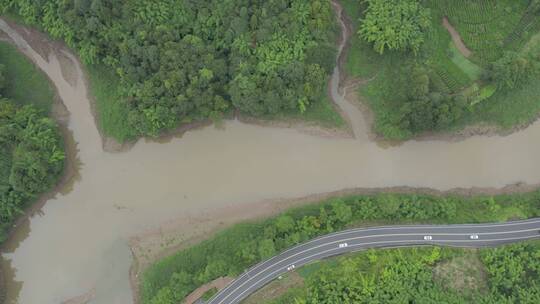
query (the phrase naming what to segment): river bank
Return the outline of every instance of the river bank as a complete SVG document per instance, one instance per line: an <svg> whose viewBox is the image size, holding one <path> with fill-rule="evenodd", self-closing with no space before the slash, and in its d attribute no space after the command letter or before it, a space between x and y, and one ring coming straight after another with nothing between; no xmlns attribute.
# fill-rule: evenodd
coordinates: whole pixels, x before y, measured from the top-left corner
<svg viewBox="0 0 540 304"><path fill-rule="evenodd" d="M540 128L538 124L507 137L474 137L458 142L428 141L409 141L397 147L382 148L363 136L353 139L309 136L292 129L260 127L226 119L220 129L205 127L186 133L180 138L172 137L166 144L140 140L124 153L108 153L103 151L102 144L89 103L83 70L74 56L66 49L54 50L47 62L29 46L28 51L39 67L51 78L70 114L68 126L73 135L78 153L80 178L75 180L73 187L56 195L41 208L40 214L30 218L25 232L15 237L9 250L1 255L12 268L10 281L19 282L19 287L8 292L8 300L24 303L54 304L94 291L94 303L131 303L133 297L128 278L132 254L128 246L134 239L142 242L138 250L142 256L159 256L158 252L190 241L195 242L203 236L239 221L266 216L302 202L292 199L316 193L338 194L339 189L363 189L367 191L396 191L405 185L414 190L445 191L452 189L468 193L529 190L540 182L540 170L537 160L540 147L533 139L540 137ZM68 81L60 66L71 65L76 81Z"/></svg>
<svg viewBox="0 0 540 304"><path fill-rule="evenodd" d="M401 194L398 190L392 194L379 193L368 195L349 193L340 195L335 193L322 200L316 198L304 207L290 209L284 212L296 223L288 226L289 237L283 235L283 231L278 233L271 228L279 225L281 216L273 216L235 226L220 232L206 241L179 252L168 258L160 261L143 274L143 303L150 303L150 299L162 288L173 285L179 293L188 293L195 287L206 282L207 273L212 269L210 273L216 276L240 274L248 267L262 260L258 253L269 238L275 246L275 253L280 252L295 243L308 240L318 234L313 231L318 231L323 234L329 231L326 229L337 230L353 227L393 223L437 223L441 224L501 221L534 217L539 215L538 192L510 196L466 197L447 194L443 196L424 195L414 191L408 194ZM192 283L179 282L173 283L167 279L176 272L188 273ZM173 297L172 302L181 301L180 297ZM308 216L315 217L312 222L306 220ZM223 267L214 267L221 262L225 262ZM343 206L349 206L346 213ZM336 202L343 207L335 207ZM319 211L324 207L326 212Z"/></svg>
<svg viewBox="0 0 540 304"><path fill-rule="evenodd" d="M41 111L47 112L50 118L57 122L62 139L65 157L62 171L55 186L51 188L34 199L26 203L23 212L15 221L7 233L8 237L0 246L1 251L7 250L6 243L18 238L15 236L17 232L28 232L27 228L29 219L35 215L39 215L41 209L47 201L55 197L58 192L72 187L74 180L78 177L76 145L71 132L67 126L69 114L52 82L44 74L42 78L33 75L30 69L25 69L24 65L31 65L31 63L17 61L13 63L20 65L12 71L17 71L13 76L18 79L8 79L12 82L26 80L24 90L35 91L35 95L28 95L36 98L20 99L26 93L18 92L10 92L16 94L19 100L23 104L31 104ZM5 290L8 285L9 281L5 279L5 274L3 270L2 263L0 263L0 303L4 303L6 297ZM1 42L17 47L15 42L5 33L1 31L0 38ZM43 86L47 86L56 93L49 100L48 96L43 92ZM35 83L39 81L43 79L43 83ZM41 85L35 88L31 85ZM20 84L17 89L22 89ZM26 56L20 54L21 58Z"/></svg>
<svg viewBox="0 0 540 304"><path fill-rule="evenodd" d="M344 98L349 103L356 106L367 126L364 131L368 134L368 138L372 141L379 143L381 147L396 146L400 145L408 140L423 141L440 141L455 142L462 141L475 136L507 136L523 130L534 124L540 120L540 112L530 119L519 123L514 123L510 126L503 126L476 118L474 119L483 121L468 121L455 126L448 130L422 132L404 141L400 140L389 140L374 130L375 122L375 116L369 104L368 97L362 95L361 92L365 88L367 83L371 81L377 77L379 73L375 73L369 78L355 77L346 72L351 69L346 65L348 64L347 57L351 47L351 38L344 46L343 57L339 64L342 75L341 77L343 85L348 88ZM356 33L357 29L356 23L351 20L351 5L346 4L342 16L342 21L348 33ZM337 0L335 0L340 9L342 9Z"/></svg>

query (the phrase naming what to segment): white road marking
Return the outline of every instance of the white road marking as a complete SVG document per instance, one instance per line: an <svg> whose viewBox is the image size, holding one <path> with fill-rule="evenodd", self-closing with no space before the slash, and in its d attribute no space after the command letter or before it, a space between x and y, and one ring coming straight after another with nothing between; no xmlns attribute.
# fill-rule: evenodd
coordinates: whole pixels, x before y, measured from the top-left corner
<svg viewBox="0 0 540 304"><path fill-rule="evenodd" d="M503 227L518 225L531 224L540 223L540 219L526 219L526 220L506 222L507 223L501 223L487 224L483 223L473 224L475 223L467 224L456 224L434 225L432 228L429 224L421 225L407 225L395 227L384 226L364 228L361 227L348 230L320 236L301 244L292 247L265 261L262 261L253 266L242 275L235 280L240 280L250 272L265 264L274 260L279 256L303 246L329 238L352 233L384 230L401 229L423 229L427 228L434 229L447 229L470 228L480 228ZM230 283L226 288L219 292L223 293L233 286Z"/></svg>
<svg viewBox="0 0 540 304"><path fill-rule="evenodd" d="M535 220L529 221L525 220L499 224L486 225L480 224L462 224L447 226L435 226L431 227L427 225L419 226L382 227L378 228L360 228L327 235L323 237L317 238L302 244L296 246L279 254L268 260L262 262L250 269L248 273L254 270L258 267L279 257L294 249L305 246L315 241L320 241L324 239L357 232L397 229L431 229L435 228L438 229L451 227L452 229L465 228L487 228L495 227L521 225L540 223L540 220ZM375 235L363 236L339 240L323 244L301 251L267 267L258 273L264 272L269 269L300 254L322 247L345 241L356 240L364 238L378 237L401 236L418 235L416 234L409 233L407 234L393 234ZM497 234L504 234L526 232L538 230L538 228L531 229L528 229L512 231L492 232L481 233L484 235ZM471 233L433 233L430 235L460 236L465 235L469 236ZM256 276L256 273L231 292L233 293L243 286ZM232 283L219 293L221 293L226 291L234 285ZM448 240L448 242L463 242L459 240ZM221 304L229 296L227 296L217 304ZM494 242L498 240L481 240L488 242ZM360 245L373 244L371 243L364 243ZM237 281L244 277L244 275L237 279ZM352 247L359 246L359 245L352 245ZM398 243L402 241L394 241ZM466 239L469 241L474 241L472 240ZM414 240L416 243L418 240ZM436 242L440 242L438 239Z"/></svg>
<svg viewBox="0 0 540 304"><path fill-rule="evenodd" d="M400 241L395 241L387 242L389 241L383 242L383 241L351 245L351 247L356 247L360 246L377 244L392 243L407 243L416 242L419 240L402 240ZM511 240L515 240L536 238L538 236L527 236L525 237L521 237L501 239L497 239L489 240L489 242L498 242ZM322 255L329 252L335 250L335 248L327 250L299 259L297 263L304 260L309 259L318 255ZM251 285L255 286L270 277L281 270L279 269L265 276ZM473 240L463 240L453 241L447 240L449 241L437 241L440 242L453 243L466 242L470 242ZM248 288L241 293L232 300L233 303L235 301L250 289ZM233 292L239 289L237 287ZM486 239L484 242L488 242ZM223 300L219 302L220 304Z"/></svg>

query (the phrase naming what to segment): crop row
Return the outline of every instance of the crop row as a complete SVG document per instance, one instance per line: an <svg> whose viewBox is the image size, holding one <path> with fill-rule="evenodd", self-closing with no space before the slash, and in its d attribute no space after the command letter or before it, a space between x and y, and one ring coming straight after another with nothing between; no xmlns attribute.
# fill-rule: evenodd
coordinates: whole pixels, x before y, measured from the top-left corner
<svg viewBox="0 0 540 304"><path fill-rule="evenodd" d="M453 19L461 23L474 24L481 24L492 21L498 18L502 12L498 12L494 14L497 10L497 2L494 0L482 0L478 1L464 0L455 0L451 1L441 1L445 8L445 12L449 18Z"/></svg>
<svg viewBox="0 0 540 304"><path fill-rule="evenodd" d="M532 14L526 14L520 21L520 22L515 28L513 32L508 35L504 41L505 48L512 49L518 49L527 41L528 34L533 33L540 31L540 18Z"/></svg>
<svg viewBox="0 0 540 304"><path fill-rule="evenodd" d="M466 86L468 82L468 78L459 68L452 64L445 65L435 65L435 72L445 84L450 92L457 92Z"/></svg>
<svg viewBox="0 0 540 304"><path fill-rule="evenodd" d="M449 87L448 86L439 75L437 72L433 72L429 74L430 79L430 83L434 90L435 91L444 93L448 94L452 93Z"/></svg>

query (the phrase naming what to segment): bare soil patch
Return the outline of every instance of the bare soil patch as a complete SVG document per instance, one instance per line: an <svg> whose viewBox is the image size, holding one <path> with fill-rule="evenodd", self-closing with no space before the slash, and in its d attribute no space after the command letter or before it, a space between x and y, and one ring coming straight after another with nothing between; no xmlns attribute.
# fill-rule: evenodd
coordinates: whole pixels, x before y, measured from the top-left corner
<svg viewBox="0 0 540 304"><path fill-rule="evenodd" d="M492 137L493 136L509 136L515 133L526 129L540 119L540 113L531 121L517 125L507 129L504 129L496 125L490 124L486 122L480 122L465 126L457 130L445 131L434 131L424 132L404 141L394 140L389 140L373 130L375 118L373 112L367 103L358 92L359 88L348 91L346 98L355 105L362 111L364 116L371 127L368 135L371 140L381 147L389 147L400 146L409 140L422 141L432 141L459 142L474 136Z"/></svg>
<svg viewBox="0 0 540 304"><path fill-rule="evenodd" d="M350 40L346 42L338 62L341 73L340 90L345 90L344 96L347 101L357 107L362 113L367 123L370 127L368 132L368 138L382 147L400 146L404 141L389 140L376 133L373 127L375 122L375 116L367 102L358 91L364 86L376 77L377 75L369 79L356 78L346 75L345 71L343 67L345 63L350 46ZM540 113L536 118L528 122L507 129L503 129L498 126L483 122L468 125L458 130L448 131L435 131L425 132L414 137L413 140L424 141L437 141L458 142L474 136L507 136L525 129L536 122L540 117ZM454 42L459 51L466 57L472 56L472 52L466 47L457 31L452 26L445 17L442 22L452 36L452 39L456 39L461 43L462 47L454 40ZM352 29L352 24L346 13L342 13L342 20L348 29Z"/></svg>
<svg viewBox="0 0 540 304"><path fill-rule="evenodd" d="M204 293L212 289L213 288L217 288L215 289L220 290L224 288L235 279L228 277L221 277L219 278L214 280L198 288L186 297L183 303L188 304L192 304L202 297Z"/></svg>
<svg viewBox="0 0 540 304"><path fill-rule="evenodd" d="M442 21L443 26L447 29L450 34L455 46L459 50L461 54L467 58L471 56L472 55L472 51L468 49L466 45L464 43L460 35L457 31L449 22L448 18L445 16Z"/></svg>
<svg viewBox="0 0 540 304"><path fill-rule="evenodd" d="M0 246L0 251L7 251L11 252L20 245L20 241L25 238L18 238L14 235L19 231L21 226L28 226L30 217L42 213L41 209L49 199L53 198L59 193L65 194L71 191L75 182L80 179L79 170L81 163L77 156L77 147L72 133L68 128L69 113L58 93L55 85L49 79L50 87L55 90L55 95L51 109L50 117L57 122L64 141L64 147L66 156L64 164L64 170L56 186L38 197L35 202L29 205L24 212L15 222L8 233L8 237L4 243ZM50 41L39 37L40 33L32 29L27 29L7 19L2 19L19 32L40 55L43 59L48 60L49 53L51 52ZM6 277L7 273L0 268L0 303L4 303L6 295L5 292ZM0 30L0 39L16 46L7 34ZM72 304L80 302L66 302L66 304ZM27 232L28 229L22 229Z"/></svg>
<svg viewBox="0 0 540 304"><path fill-rule="evenodd" d="M266 200L256 204L257 208L253 208L254 204L239 204L231 203L223 207L209 211L202 216L190 218L186 224L186 218L182 218L164 223L158 228L130 238L130 246L133 257L133 263L130 270L130 283L133 289L134 303L140 303L139 288L139 278L146 268L156 261L202 241L211 237L220 231L237 223L244 221L253 221L269 217L289 208L310 202L314 202L319 195L315 195L308 198L298 199L292 199ZM187 224L190 228L188 233L184 228Z"/></svg>
<svg viewBox="0 0 540 304"><path fill-rule="evenodd" d="M62 76L70 85L74 87L77 86L78 78L77 71L75 67L77 63L72 60L66 53L62 52L57 52L57 58L59 61L61 69Z"/></svg>
<svg viewBox="0 0 540 304"><path fill-rule="evenodd" d="M67 126L69 118L69 113L62 101L53 83L49 80L51 89L52 88L56 91L51 110L50 117L58 123L64 142L64 147L66 155L64 166L64 171L57 184L54 188L43 194L32 204L26 210L24 214L14 224L9 234L12 235L15 230L32 216L39 213L46 201L56 196L57 193L65 194L71 191L73 185L80 177L78 171L81 164L77 156L77 150L76 143L71 132ZM14 23L4 19L7 23L19 32L28 36L32 36L35 32L31 30L22 30L22 27ZM47 59L51 48L43 46L37 46L44 59ZM14 245L10 236L3 245L2 248L18 246L18 243ZM13 44L13 42L7 35L3 34L2 40ZM36 44L45 44L41 39L32 39Z"/></svg>
<svg viewBox="0 0 540 304"><path fill-rule="evenodd" d="M349 127L344 129L334 128L326 128L313 123L306 122L301 120L296 120L292 119L286 120L266 120L240 114L236 116L239 121L244 123L266 127L279 128L292 128L304 134L323 137L326 138L353 138L352 132ZM334 109L343 117L340 108Z"/></svg>
<svg viewBox="0 0 540 304"><path fill-rule="evenodd" d="M500 188L456 188L446 191L441 191L429 188L399 187L375 188L352 188L324 193L314 194L298 198L286 199L265 200L255 204L236 204L232 203L223 207L208 212L202 216L190 218L188 224L184 218L165 223L158 228L133 237L130 241L130 246L134 261L130 270L130 282L133 290L134 304L140 303L139 277L149 265L161 259L212 237L218 232L240 222L247 221L255 221L267 218L288 209L318 202L334 197L353 195L372 195L380 193L426 194L438 196L457 195L468 197L479 195L495 195L511 193L524 193L539 189L540 185L531 185L519 183ZM184 228L186 224L190 225L190 233L186 232Z"/></svg>

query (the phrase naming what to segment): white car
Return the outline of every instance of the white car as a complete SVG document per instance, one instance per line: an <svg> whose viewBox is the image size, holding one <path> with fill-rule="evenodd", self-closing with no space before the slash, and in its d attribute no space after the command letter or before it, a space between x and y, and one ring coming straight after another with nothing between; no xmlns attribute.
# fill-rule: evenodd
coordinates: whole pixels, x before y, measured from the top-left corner
<svg viewBox="0 0 540 304"><path fill-rule="evenodd" d="M423 237L424 239L424 240L428 241L432 240L432 236L428 235L427 235Z"/></svg>
<svg viewBox="0 0 540 304"><path fill-rule="evenodd" d="M346 243L342 243L337 246L340 248L344 248L348 247L348 244Z"/></svg>
<svg viewBox="0 0 540 304"><path fill-rule="evenodd" d="M287 267L287 271L291 271L291 270L295 269L295 265L291 265Z"/></svg>
<svg viewBox="0 0 540 304"><path fill-rule="evenodd" d="M479 238L478 234L472 234L471 236L470 234L470 239L475 240Z"/></svg>

